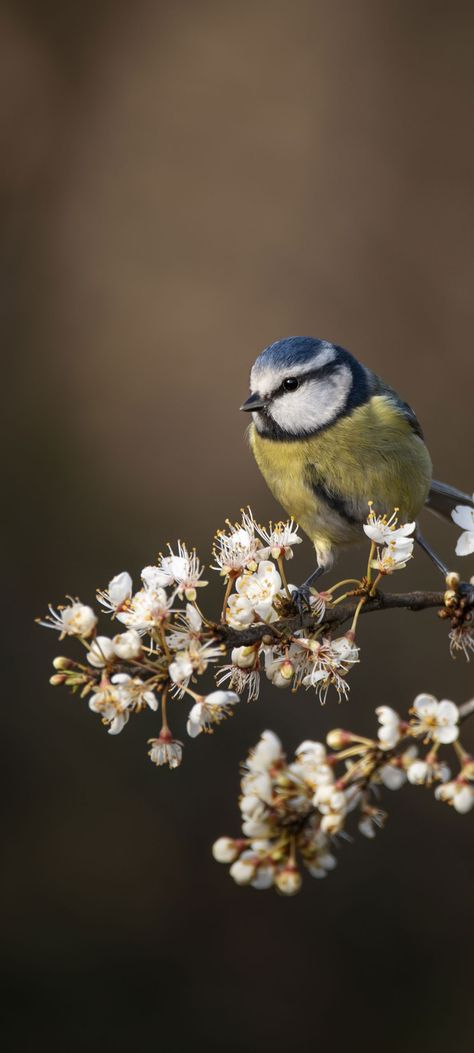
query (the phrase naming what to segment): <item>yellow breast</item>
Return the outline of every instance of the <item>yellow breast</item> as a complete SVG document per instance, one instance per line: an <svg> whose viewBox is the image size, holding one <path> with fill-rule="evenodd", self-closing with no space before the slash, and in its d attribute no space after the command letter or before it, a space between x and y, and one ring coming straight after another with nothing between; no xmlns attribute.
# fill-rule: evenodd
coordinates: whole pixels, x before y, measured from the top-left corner
<svg viewBox="0 0 474 1053"><path fill-rule="evenodd" d="M395 507L399 508L401 520L415 520L426 500L431 482L431 461L425 445L390 399L385 396L376 396L350 414L310 438L299 441L275 441L261 436L252 423L249 436L251 447L258 465L271 491L288 514L293 516L318 547L344 545L361 539L361 526L342 517L322 499L318 485L342 500L355 521L364 522L368 511L368 501L372 500L377 511L391 513Z"/></svg>

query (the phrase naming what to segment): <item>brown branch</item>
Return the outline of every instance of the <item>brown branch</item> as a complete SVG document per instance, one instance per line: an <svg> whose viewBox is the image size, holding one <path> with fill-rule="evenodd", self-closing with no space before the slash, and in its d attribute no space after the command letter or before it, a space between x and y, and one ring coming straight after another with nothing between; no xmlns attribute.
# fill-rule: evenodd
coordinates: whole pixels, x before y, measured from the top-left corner
<svg viewBox="0 0 474 1053"><path fill-rule="evenodd" d="M460 720L463 721L474 713L474 698L459 706Z"/></svg>
<svg viewBox="0 0 474 1053"><path fill-rule="evenodd" d="M302 627L311 631L323 625L331 629L339 627L352 620L355 609L360 599L360 594L340 605L327 609L322 622L318 624L309 612L301 619L299 615L284 618L272 624L256 623L246 628L238 630L224 624L212 626L216 636L229 647L246 646L259 642L266 636L289 636ZM402 609L413 611L444 607L444 592L432 592L415 591L407 593L385 594L378 592L373 598L369 598L362 608L361 615L383 610Z"/></svg>

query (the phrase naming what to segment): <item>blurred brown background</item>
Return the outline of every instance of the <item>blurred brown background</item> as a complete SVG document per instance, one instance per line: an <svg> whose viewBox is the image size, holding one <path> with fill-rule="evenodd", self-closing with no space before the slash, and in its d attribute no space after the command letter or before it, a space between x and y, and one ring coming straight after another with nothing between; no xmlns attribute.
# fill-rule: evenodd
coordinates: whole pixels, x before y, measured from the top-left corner
<svg viewBox="0 0 474 1053"><path fill-rule="evenodd" d="M4 751L2 1033L9 1049L30 1051L46 1040L51 1050L145 1050L150 1044L180 1050L201 1042L210 1053L312 1049L323 1042L338 1050L362 1035L367 1049L439 1051L468 1043L472 996L471 816L459 817L420 789L385 796L392 817L378 840L342 846L338 870L324 882L308 881L295 901L237 888L210 857L209 846L220 833L237 833L238 761L267 725L282 735L288 749L341 723L370 732L376 703L405 708L420 689L461 702L473 692L470 668L448 656L445 628L431 613L386 615L361 621L362 666L352 676L351 701L346 707L269 691L217 732L189 746L180 771L156 771L145 756L154 721L144 715L114 741L79 701L48 686L49 660L65 647L33 625L33 617L69 591L88 602L113 573L127 567L136 575L168 539L185 536L208 559L211 533L249 501L260 520L279 514L247 451L238 406L246 394L249 367L262 346L287 334L306 333L341 342L393 384L415 407L425 428L437 475L471 491L473 276L473 5L466 2L347 0L151 3L3 0L0 7L1 301L4 355L4 470L10 490L4 548L6 585L3 731ZM435 585L436 573L420 554L405 575L406 584ZM457 533L431 520L428 534L449 559ZM301 581L313 559L306 544L291 570Z"/></svg>

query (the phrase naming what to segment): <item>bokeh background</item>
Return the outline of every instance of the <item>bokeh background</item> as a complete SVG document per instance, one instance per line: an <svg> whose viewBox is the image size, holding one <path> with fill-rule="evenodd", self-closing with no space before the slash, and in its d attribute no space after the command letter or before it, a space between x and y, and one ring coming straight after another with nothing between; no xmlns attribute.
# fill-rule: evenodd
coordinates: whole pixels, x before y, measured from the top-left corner
<svg viewBox="0 0 474 1053"><path fill-rule="evenodd" d="M473 5L462 0L292 0L221 2L2 0L0 5L1 299L4 363L4 474L10 494L4 515L3 693L2 1036L10 1050L138 1050L151 1045L244 1053L364 1042L365 1049L436 1051L468 1044L472 999L472 824L416 789L387 797L390 823L376 841L342 846L339 867L325 882L307 881L295 900L237 888L209 854L215 836L237 832L238 761L267 725L281 734L288 749L341 723L370 732L376 703L405 708L420 689L461 702L473 693L467 663L449 659L445 628L433 614L395 613L361 621L362 666L353 673L350 704L321 709L312 697L271 692L186 750L185 764L175 773L155 770L145 753L155 722L145 715L112 740L80 701L48 685L50 659L64 648L32 621L68 591L90 602L96 586L127 566L136 576L169 538L185 537L208 561L211 533L248 501L262 521L279 514L247 450L239 405L247 393L248 369L262 346L289 333L313 334L340 342L391 382L415 408L422 420L438 476L471 491L473 276ZM420 554L405 573L406 584L435 585L437 573ZM428 536L451 561L456 532L431 520ZM291 566L295 581L306 576L313 558L308 544ZM340 572L355 569L354 554Z"/></svg>

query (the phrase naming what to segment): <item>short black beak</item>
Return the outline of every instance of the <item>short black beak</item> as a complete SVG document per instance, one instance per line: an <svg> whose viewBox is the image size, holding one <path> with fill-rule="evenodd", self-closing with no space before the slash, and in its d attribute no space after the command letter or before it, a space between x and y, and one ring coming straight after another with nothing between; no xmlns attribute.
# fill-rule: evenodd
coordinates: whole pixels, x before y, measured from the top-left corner
<svg viewBox="0 0 474 1053"><path fill-rule="evenodd" d="M249 412L264 409L267 404L267 401L263 399L260 395L256 394L251 394L248 398L243 404L240 408L243 411Z"/></svg>

